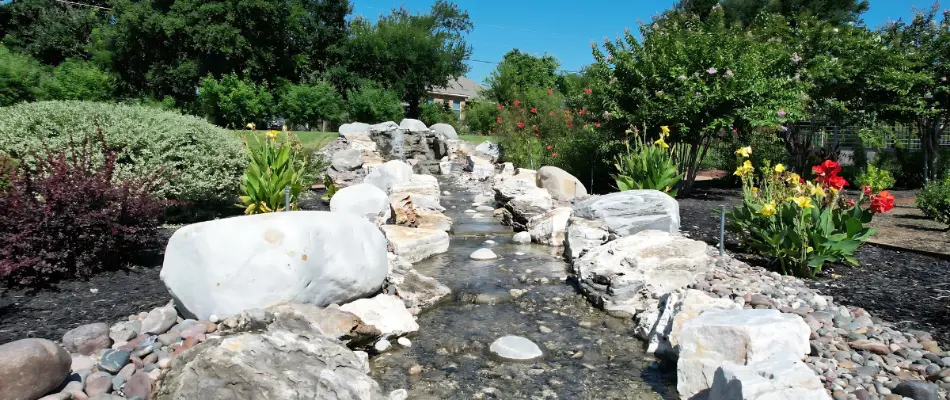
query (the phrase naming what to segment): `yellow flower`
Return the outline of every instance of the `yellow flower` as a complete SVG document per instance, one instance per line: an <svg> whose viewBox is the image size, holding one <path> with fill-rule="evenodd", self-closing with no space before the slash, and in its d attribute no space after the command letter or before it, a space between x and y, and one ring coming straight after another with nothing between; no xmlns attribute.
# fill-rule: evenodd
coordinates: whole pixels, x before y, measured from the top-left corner
<svg viewBox="0 0 950 400"><path fill-rule="evenodd" d="M754 194L758 195L757 194L759 190L757 187L753 187L752 190L753 194Z"/></svg>
<svg viewBox="0 0 950 400"><path fill-rule="evenodd" d="M670 186L666 186L664 190L664 193L668 193L671 189L671 187Z"/></svg>
<svg viewBox="0 0 950 400"><path fill-rule="evenodd" d="M821 197L825 197L826 193L825 193L823 188L810 182L807 182L806 186L810 195L815 196Z"/></svg>
<svg viewBox="0 0 950 400"><path fill-rule="evenodd" d="M736 169L736 170L734 174L741 177L747 176L753 172L754 170L750 161L746 160L744 164Z"/></svg>
<svg viewBox="0 0 950 400"><path fill-rule="evenodd" d="M787 182L796 186L800 185L801 181L801 179L799 175L795 173L789 173L786 179Z"/></svg>
<svg viewBox="0 0 950 400"><path fill-rule="evenodd" d="M803 196L799 196L797 197L789 198L789 200L795 203L799 207L805 209L814 208L811 197Z"/></svg>
<svg viewBox="0 0 950 400"><path fill-rule="evenodd" d="M286 124L282 126L282 131L284 132L288 132L288 128Z"/></svg>
<svg viewBox="0 0 950 400"><path fill-rule="evenodd" d="M782 163L778 164L774 167L774 171L777 173L782 173L786 171L786 168Z"/></svg>
<svg viewBox="0 0 950 400"><path fill-rule="evenodd" d="M806 252L810 253L811 252L814 250L813 247L810 246L806 248Z"/></svg>
<svg viewBox="0 0 950 400"><path fill-rule="evenodd" d="M624 132L629 135L629 134L633 133L633 131L629 129L628 129Z"/></svg>
<svg viewBox="0 0 950 400"><path fill-rule="evenodd" d="M661 130L662 134L664 137L669 135L670 134L670 130L668 126L661 126Z"/></svg>
<svg viewBox="0 0 950 400"><path fill-rule="evenodd" d="M256 124L252 122L246 125L247 128L252 130L256 129Z"/></svg>
<svg viewBox="0 0 950 400"><path fill-rule="evenodd" d="M669 145L661 138L654 142L655 144L664 149L670 148L669 147Z"/></svg>
<svg viewBox="0 0 950 400"><path fill-rule="evenodd" d="M769 202L765 204L764 204L762 208L759 212L762 216L768 217L773 215L777 212L776 208L776 204L773 202Z"/></svg>
<svg viewBox="0 0 950 400"><path fill-rule="evenodd" d="M751 146L747 146L745 147L739 148L735 153L745 158L747 158L751 156L752 150Z"/></svg>
<svg viewBox="0 0 950 400"><path fill-rule="evenodd" d="M275 130L270 130L266 132L266 137L271 140L276 140L279 134L279 132Z"/></svg>

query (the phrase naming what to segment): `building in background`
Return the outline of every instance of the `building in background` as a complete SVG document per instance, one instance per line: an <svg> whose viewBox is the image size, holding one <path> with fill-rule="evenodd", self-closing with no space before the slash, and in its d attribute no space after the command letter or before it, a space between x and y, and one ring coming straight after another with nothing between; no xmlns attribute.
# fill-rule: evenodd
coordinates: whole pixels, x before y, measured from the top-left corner
<svg viewBox="0 0 950 400"><path fill-rule="evenodd" d="M485 87L468 78L463 76L457 79L451 80L446 87L435 88L428 93L428 102L448 103L449 107L460 119L464 119L464 109L467 101L477 95Z"/></svg>

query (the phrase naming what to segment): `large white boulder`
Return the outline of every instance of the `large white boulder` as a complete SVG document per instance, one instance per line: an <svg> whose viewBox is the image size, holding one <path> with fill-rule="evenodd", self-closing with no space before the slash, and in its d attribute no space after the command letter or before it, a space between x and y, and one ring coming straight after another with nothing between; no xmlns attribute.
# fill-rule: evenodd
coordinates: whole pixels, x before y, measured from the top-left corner
<svg viewBox="0 0 950 400"><path fill-rule="evenodd" d="M560 247L564 245L566 231L568 222L573 212L572 207L559 207L542 214L532 217L526 225L533 242L541 244Z"/></svg>
<svg viewBox="0 0 950 400"><path fill-rule="evenodd" d="M334 168L339 171L350 171L358 169L363 165L364 160L362 152L358 149L353 148L349 148L333 154L331 163Z"/></svg>
<svg viewBox="0 0 950 400"><path fill-rule="evenodd" d="M533 217L544 213L553 209L553 199L547 191L536 186L534 171L529 170L503 180L499 181L493 186L496 199L508 212L505 222L519 230L526 230L529 220Z"/></svg>
<svg viewBox="0 0 950 400"><path fill-rule="evenodd" d="M546 189L556 199L564 201L571 201L575 199L587 197L587 191L584 185L575 177L562 169L552 166L544 166L537 170L537 186Z"/></svg>
<svg viewBox="0 0 950 400"><path fill-rule="evenodd" d="M705 312L710 312L742 308L732 300L715 297L699 290L687 289L688 290L671 292L661 301L661 307L658 313L643 312L638 317L638 325L644 325L649 327L642 339L647 340L647 354L654 354L667 360L675 361L678 353L682 327L685 322Z"/></svg>
<svg viewBox="0 0 950 400"><path fill-rule="evenodd" d="M410 194L428 196L432 198L438 203L441 195L440 185L436 177L430 175L414 174L406 181L398 183L394 183L390 188L389 193L393 194L406 195Z"/></svg>
<svg viewBox="0 0 950 400"><path fill-rule="evenodd" d="M451 125L443 123L437 123L429 127L430 130L443 134L448 140L458 140L458 135L454 127Z"/></svg>
<svg viewBox="0 0 950 400"><path fill-rule="evenodd" d="M704 313L685 322L680 333L679 358L677 365L677 390L682 398L688 399L710 388L718 368L728 362L743 365L750 365L770 360L800 360L810 352L809 337L811 330L799 315L786 314L770 309L744 309Z"/></svg>
<svg viewBox="0 0 950 400"><path fill-rule="evenodd" d="M356 122L344 124L339 127L338 132L343 135L354 133L366 133L370 131L370 125L365 123Z"/></svg>
<svg viewBox="0 0 950 400"><path fill-rule="evenodd" d="M575 205L575 216L587 219L604 221L610 233L618 237L628 236L644 230L659 230L678 234L680 223L679 209L677 201L665 193L655 190L631 190L592 197Z"/></svg>
<svg viewBox="0 0 950 400"><path fill-rule="evenodd" d="M392 214L389 198L384 191L373 185L363 183L341 189L331 198L330 205L331 212L344 212L358 215L366 218L375 224L380 225L384 224L391 220Z"/></svg>
<svg viewBox="0 0 950 400"><path fill-rule="evenodd" d="M380 165L371 167L363 182L376 186L386 192L391 193L391 188L395 185L406 183L410 181L413 175L412 167L403 161L393 160Z"/></svg>
<svg viewBox="0 0 950 400"><path fill-rule="evenodd" d="M632 317L643 311L657 308L659 299L670 292L684 288L700 279L713 264L709 253L711 249L705 243L670 234L662 231L644 231L634 235L618 239L592 249L575 261L573 267L580 283L581 290L597 305L614 315Z"/></svg>
<svg viewBox="0 0 950 400"><path fill-rule="evenodd" d="M365 157L372 155L377 151L377 145L370 137L368 131L362 131L358 132L343 133L341 134L346 142L348 148L359 150L363 155Z"/></svg>
<svg viewBox="0 0 950 400"><path fill-rule="evenodd" d="M324 306L334 303L342 303L369 295L379 290L387 275L386 239L377 227L362 217L353 214L316 211L296 211L234 217L188 225L177 230L168 242L160 276L182 312L187 316L206 321L213 315L222 319L250 308L264 308L280 302L291 301Z"/></svg>
<svg viewBox="0 0 950 400"><path fill-rule="evenodd" d="M496 143L488 141L485 141L475 147L475 151L479 152L492 157L493 159L497 159L501 155L500 146Z"/></svg>
<svg viewBox="0 0 950 400"><path fill-rule="evenodd" d="M727 362L717 369L709 393L708 400L766 400L799 399L832 400L816 373L798 359L772 359L750 365L743 365Z"/></svg>
<svg viewBox="0 0 950 400"><path fill-rule="evenodd" d="M419 326L412 315L407 309L402 299L398 297L386 294L380 294L375 297L366 299L360 299L340 307L341 311L349 312L360 318L364 323L374 326L382 332L383 337L401 336L418 330Z"/></svg>
<svg viewBox="0 0 950 400"><path fill-rule="evenodd" d="M449 247L449 236L445 231L439 230L406 227L393 225L384 225L382 229L394 253L410 263L414 263L437 254L445 253Z"/></svg>
<svg viewBox="0 0 950 400"><path fill-rule="evenodd" d="M425 132L430 129L421 121L414 119L405 118L401 121L398 128L413 132Z"/></svg>
<svg viewBox="0 0 950 400"><path fill-rule="evenodd" d="M610 237L606 224L602 221L573 217L568 220L567 230L564 241L565 247L565 256L569 262L579 258L591 249L599 246L609 241Z"/></svg>
<svg viewBox="0 0 950 400"><path fill-rule="evenodd" d="M401 128L399 127L401 126L393 121L388 121L380 123L370 126L370 131L373 133L378 133L390 131Z"/></svg>

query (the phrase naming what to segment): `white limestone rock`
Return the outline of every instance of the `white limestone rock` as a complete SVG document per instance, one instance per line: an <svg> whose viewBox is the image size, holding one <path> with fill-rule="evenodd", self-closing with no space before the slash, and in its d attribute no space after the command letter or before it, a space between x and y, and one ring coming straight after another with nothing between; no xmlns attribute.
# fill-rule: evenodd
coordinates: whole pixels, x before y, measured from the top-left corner
<svg viewBox="0 0 950 400"><path fill-rule="evenodd" d="M515 233L512 240L516 243L523 244L531 243L532 238L530 233L526 231Z"/></svg>
<svg viewBox="0 0 950 400"><path fill-rule="evenodd" d="M479 261L493 260L499 257L494 252L487 248L484 248L477 250L470 255L470 258L474 260Z"/></svg>
<svg viewBox="0 0 950 400"><path fill-rule="evenodd" d="M369 299L360 299L343 305L339 309L353 314L360 318L365 324L371 325L380 330L384 338L401 336L418 330L419 326L412 315L406 308L402 299L388 294L381 294Z"/></svg>
<svg viewBox="0 0 950 400"><path fill-rule="evenodd" d="M718 368L727 362L743 365L750 365L770 360L800 360L810 352L809 337L811 331L799 315L786 314L770 309L743 309L704 313L685 322L680 333L679 358L677 365L677 389L681 397L688 399L711 388L715 374Z"/></svg>
<svg viewBox="0 0 950 400"><path fill-rule="evenodd" d="M168 242L160 276L180 309L187 316L206 321L212 314L222 319L252 308L264 308L281 302L292 301L324 306L334 303L342 303L377 292L385 281L387 270L386 239L377 227L364 218L352 214L316 211L296 211L233 217L188 225L177 230Z"/></svg>
<svg viewBox="0 0 950 400"><path fill-rule="evenodd" d="M709 253L711 249L705 243L659 231L643 231L635 235L618 239L592 249L575 261L572 267L580 282L580 288L594 303L614 315L632 317L645 310L655 309L660 298L673 291L684 288L700 279L713 264Z"/></svg>
<svg viewBox="0 0 950 400"><path fill-rule="evenodd" d="M571 217L568 221L567 230L564 241L565 247L565 256L569 262L578 259L591 249L599 246L609 241L611 237L604 222L597 220L589 220L575 217Z"/></svg>
<svg viewBox="0 0 950 400"><path fill-rule="evenodd" d="M412 167L404 162L397 160L393 160L381 165L371 166L367 175L364 179L364 183L370 184L376 186L387 193L392 193L392 186L410 182L413 176Z"/></svg>
<svg viewBox="0 0 950 400"><path fill-rule="evenodd" d="M454 127L451 125L443 123L436 123L429 127L430 130L440 133L444 135L446 139L451 140L458 140L458 135Z"/></svg>
<svg viewBox="0 0 950 400"><path fill-rule="evenodd" d="M390 188L389 194L412 194L428 196L434 199L435 202L438 203L441 195L441 190L437 178L431 175L413 174L405 182L394 183Z"/></svg>
<svg viewBox="0 0 950 400"><path fill-rule="evenodd" d="M575 177L562 169L552 166L544 166L537 170L537 178L536 182L537 186L546 189L555 199L563 201L571 201L575 199L583 198L587 197L587 191L584 185Z"/></svg>
<svg viewBox="0 0 950 400"><path fill-rule="evenodd" d="M429 128L421 121L414 119L405 118L401 121L398 128L413 132L424 132L429 131Z"/></svg>
<svg viewBox="0 0 950 400"><path fill-rule="evenodd" d="M679 207L675 199L664 193L656 190L631 190L592 197L575 205L575 217L603 221L608 228L608 232L618 237L628 236L644 230L658 230L673 233L678 233L680 224Z"/></svg>
<svg viewBox="0 0 950 400"><path fill-rule="evenodd" d="M798 359L771 359L749 365L743 365L727 362L717 369L709 393L708 400L763 400L798 399L832 400L816 373Z"/></svg>
<svg viewBox="0 0 950 400"><path fill-rule="evenodd" d="M569 207L559 207L542 214L532 217L527 224L528 231L533 241L540 244L559 247L564 245L566 231L568 222L573 212L573 208Z"/></svg>
<svg viewBox="0 0 950 400"><path fill-rule="evenodd" d="M415 263L437 254L445 253L449 247L449 236L445 231L428 229L415 228L392 225L384 225L382 229L394 253L408 262Z"/></svg>
<svg viewBox="0 0 950 400"><path fill-rule="evenodd" d="M377 225L385 224L391 221L392 215L392 210L389 198L382 190L373 185L363 183L341 189L331 198L330 205L331 212L344 212L358 215L367 219Z"/></svg>
<svg viewBox="0 0 950 400"><path fill-rule="evenodd" d="M366 133L370 131L370 125L365 123L356 122L344 124L339 127L338 132L342 135L353 133Z"/></svg>
<svg viewBox="0 0 950 400"><path fill-rule="evenodd" d="M732 300L710 296L704 292L692 289L672 292L661 300L661 312L648 315L642 314L638 316L640 322L652 327L645 336L641 338L647 341L647 354L654 354L663 359L675 362L678 354L681 330L685 322L705 312L710 312L742 308ZM648 321L652 316L653 322Z"/></svg>
<svg viewBox="0 0 950 400"><path fill-rule="evenodd" d="M524 361L539 358L543 356L543 352L535 343L524 337L509 335L496 339L490 346L490 351L494 354L504 359Z"/></svg>

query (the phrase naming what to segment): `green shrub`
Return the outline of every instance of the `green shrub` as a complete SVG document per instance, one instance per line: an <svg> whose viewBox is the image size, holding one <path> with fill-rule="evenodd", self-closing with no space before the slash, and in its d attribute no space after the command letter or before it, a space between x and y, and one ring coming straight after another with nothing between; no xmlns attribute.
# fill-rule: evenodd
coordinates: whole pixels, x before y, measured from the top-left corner
<svg viewBox="0 0 950 400"><path fill-rule="evenodd" d="M295 85L288 85L285 89L278 104L277 113L288 121L292 126L306 126L309 130L323 121L338 122L343 118L344 110L344 103L342 97L332 85L322 80L312 85L303 84Z"/></svg>
<svg viewBox="0 0 950 400"><path fill-rule="evenodd" d="M466 103L464 124L468 127L471 134L490 135L496 124L496 119L499 115L497 108L497 104L484 100L474 100Z"/></svg>
<svg viewBox="0 0 950 400"><path fill-rule="evenodd" d="M270 117L274 102L273 97L263 85L259 85L249 80L240 78L236 74L232 73L224 76L219 80L209 76L201 80L198 95L198 102L203 113L211 122L223 127L240 128L251 122L262 126L266 126L266 120Z"/></svg>
<svg viewBox="0 0 950 400"><path fill-rule="evenodd" d="M115 86L115 81L110 74L85 61L79 61L67 60L55 68L40 80L37 95L37 100L69 100L106 101L112 99Z"/></svg>
<svg viewBox="0 0 950 400"><path fill-rule="evenodd" d="M12 52L0 43L0 107L7 106L26 101L31 101L35 100L36 88L43 73L43 71L39 63L31 57Z"/></svg>
<svg viewBox="0 0 950 400"><path fill-rule="evenodd" d="M451 125L458 131L460 130L460 123L459 119L455 114L453 110L449 108L448 102L441 103L433 102L420 105L420 120L424 123L429 126L439 123L443 123Z"/></svg>
<svg viewBox="0 0 950 400"><path fill-rule="evenodd" d="M68 147L71 135L77 141L88 135L95 134L97 125L101 127L110 146L119 151L117 162L119 179L125 176L143 176L161 168L167 170L169 178L156 189L156 195L169 199L190 202L190 207L176 209L180 212L200 213L230 210L236 198L239 181L248 161L240 140L229 132L197 118L147 107L73 101L54 101L21 104L0 109L0 151L21 162L31 154L44 152L44 143L54 152ZM175 218L186 220L199 217L182 215Z"/></svg>
<svg viewBox="0 0 950 400"><path fill-rule="evenodd" d="M916 198L916 206L926 215L942 223L950 224L950 176L941 182L932 182L926 185Z"/></svg>
<svg viewBox="0 0 950 400"><path fill-rule="evenodd" d="M887 170L878 168L873 165L868 165L866 170L859 172L854 182L859 186L869 186L875 191L881 191L892 187L896 181Z"/></svg>
<svg viewBox="0 0 950 400"><path fill-rule="evenodd" d="M652 143L647 142L645 134L636 133L634 138L635 148L631 149L628 141L626 153L618 156L615 166L617 173L614 177L618 190L623 191L639 189L652 189L662 191L675 197L677 193L675 187L682 177L678 172L678 167L674 160L674 152L664 140L669 134L668 128L663 126L658 140Z"/></svg>
<svg viewBox="0 0 950 400"><path fill-rule="evenodd" d="M388 121L399 121L403 118L404 110L400 98L395 92L381 88L374 83L365 83L358 88L347 93L349 120L364 122L371 124Z"/></svg>

